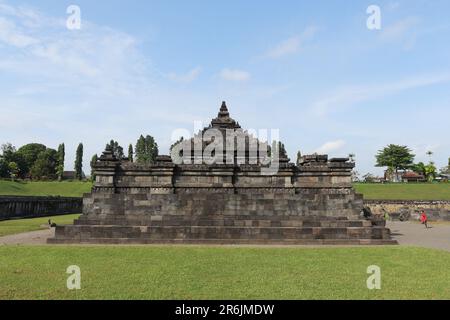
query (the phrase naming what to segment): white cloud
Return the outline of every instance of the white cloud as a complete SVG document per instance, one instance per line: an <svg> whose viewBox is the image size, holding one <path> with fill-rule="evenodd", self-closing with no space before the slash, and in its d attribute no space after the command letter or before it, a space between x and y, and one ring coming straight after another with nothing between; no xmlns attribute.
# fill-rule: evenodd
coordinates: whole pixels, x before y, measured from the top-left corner
<svg viewBox="0 0 450 320"><path fill-rule="evenodd" d="M15 47L24 48L29 46L38 42L38 40L30 36L26 35L17 27L15 23L4 18L0 17L0 41L8 45L11 45Z"/></svg>
<svg viewBox="0 0 450 320"><path fill-rule="evenodd" d="M34 9L7 5L0 1L0 93L2 100L0 107L1 119L9 119L0 123L0 144L9 141L18 146L31 142L41 142L53 147L64 141L69 149L82 140L85 144L85 163L96 152L100 152L104 146L105 141L122 138L125 143L135 142L135 136L148 129L148 121L168 117L167 112L156 110L159 105L166 104L168 109L176 110L177 104L154 87L153 77L160 75L151 68L149 60L143 56L138 47L138 39L128 34L83 20L83 29L71 31L65 27L65 21L46 16ZM190 119L194 116L187 115L182 116L173 115L173 122ZM68 150L67 165L71 167L74 152ZM148 132L156 136L158 132Z"/></svg>
<svg viewBox="0 0 450 320"><path fill-rule="evenodd" d="M133 36L110 28L98 26L88 21L84 21L82 30L69 31L63 22L43 15L31 9L22 9L2 6L0 10L0 43L4 44L8 50L0 50L0 72L18 75L23 78L43 83L48 87L71 88L75 91L82 91L97 95L101 93L112 96L131 92L133 86L143 86L149 79L146 73L149 63L147 59L142 56L137 47L138 42ZM22 93L29 90L21 88ZM31 23L34 27L26 27ZM25 86L26 80L20 85Z"/></svg>
<svg viewBox="0 0 450 320"><path fill-rule="evenodd" d="M221 79L229 81L238 81L236 82L242 81L246 81L250 79L251 75L247 72L242 70L234 69L228 69L226 68L221 71L219 75Z"/></svg>
<svg viewBox="0 0 450 320"><path fill-rule="evenodd" d="M343 108L348 108L354 104L383 97L385 96L395 94L407 90L424 87L447 82L450 82L450 74L433 74L429 75L423 75L406 78L398 81L379 85L368 85L348 86L339 88L332 92L324 95L326 98L321 98L314 103L313 102L312 111L317 115L325 115L333 111L339 110Z"/></svg>
<svg viewBox="0 0 450 320"><path fill-rule="evenodd" d="M391 2L387 4L387 7L389 11L394 11L400 7L402 5L398 2L396 1L392 2Z"/></svg>
<svg viewBox="0 0 450 320"><path fill-rule="evenodd" d="M413 17L407 17L407 18L400 20L393 24L386 27L383 27L380 35L380 39L385 42L394 42L403 45L404 49L408 50L412 48L415 44L417 35L417 31L415 27L420 23L420 19Z"/></svg>
<svg viewBox="0 0 450 320"><path fill-rule="evenodd" d="M343 140L335 140L337 141L333 141L327 142L317 149L315 151L316 153L321 154L328 154L335 151L339 150L347 143Z"/></svg>
<svg viewBox="0 0 450 320"><path fill-rule="evenodd" d="M166 76L170 79L177 82L186 83L190 83L197 79L200 74L202 70L202 68L201 67L197 67L184 74L182 74L170 73Z"/></svg>
<svg viewBox="0 0 450 320"><path fill-rule="evenodd" d="M313 38L317 31L317 28L311 26L307 28L299 35L294 36L280 43L276 46L268 51L264 56L274 59L299 52L302 48L304 42Z"/></svg>

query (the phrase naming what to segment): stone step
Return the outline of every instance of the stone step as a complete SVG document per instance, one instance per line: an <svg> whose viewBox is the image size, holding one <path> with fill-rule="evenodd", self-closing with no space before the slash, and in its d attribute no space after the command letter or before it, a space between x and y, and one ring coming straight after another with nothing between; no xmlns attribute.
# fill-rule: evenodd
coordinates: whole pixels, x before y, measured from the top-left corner
<svg viewBox="0 0 450 320"><path fill-rule="evenodd" d="M340 245L360 246L361 245L396 245L399 243L395 240L387 239L288 239L284 240L268 239L180 239L164 240L142 239L118 238L99 238L79 239L69 238L65 239L61 238L52 238L47 240L49 244L94 244L117 245L138 245L151 244L192 245L269 245L280 246L315 245L320 246L327 245L331 246Z"/></svg>
<svg viewBox="0 0 450 320"><path fill-rule="evenodd" d="M137 226L59 226L56 230L56 239L79 239L77 240L96 238L120 238L162 240L193 239L191 240L211 239L262 240L317 239L389 239L390 234L388 229L381 227L354 227L340 228L318 227L246 227L212 226L151 226L147 227Z"/></svg>
<svg viewBox="0 0 450 320"><path fill-rule="evenodd" d="M363 220L322 221L292 220L271 220L255 219L247 220L241 219L237 220L229 219L207 219L195 218L197 219L169 220L147 220L143 219L137 220L133 219L113 220L92 220L76 221L75 225L114 225L137 226L213 226L258 227L333 227L337 228L348 227L369 227L373 224L369 221Z"/></svg>
<svg viewBox="0 0 450 320"><path fill-rule="evenodd" d="M254 215L250 216L246 215L242 216L204 215L186 216L171 215L163 216L136 216L132 215L126 216L116 216L100 219L89 216L83 216L74 222L77 225L113 225L136 226L223 226L256 227L369 227L372 225L371 221L360 219L349 219L339 218L341 219L322 217L284 216L264 216Z"/></svg>

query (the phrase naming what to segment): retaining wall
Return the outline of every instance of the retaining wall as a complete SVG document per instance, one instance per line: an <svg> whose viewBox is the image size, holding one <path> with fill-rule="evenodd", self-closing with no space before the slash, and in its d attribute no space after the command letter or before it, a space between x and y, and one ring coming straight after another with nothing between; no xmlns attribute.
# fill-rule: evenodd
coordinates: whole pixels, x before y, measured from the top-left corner
<svg viewBox="0 0 450 320"><path fill-rule="evenodd" d="M410 216L410 220L418 220L421 212L423 209L425 211L430 221L450 221L450 201L423 201L389 200L364 200L364 205L370 208L373 214L382 215L387 211L393 220L398 219L402 213Z"/></svg>
<svg viewBox="0 0 450 320"><path fill-rule="evenodd" d="M43 217L48 216L68 214L81 213L82 211L82 198L56 197L39 197L17 196L0 196L0 220L24 218Z"/></svg>

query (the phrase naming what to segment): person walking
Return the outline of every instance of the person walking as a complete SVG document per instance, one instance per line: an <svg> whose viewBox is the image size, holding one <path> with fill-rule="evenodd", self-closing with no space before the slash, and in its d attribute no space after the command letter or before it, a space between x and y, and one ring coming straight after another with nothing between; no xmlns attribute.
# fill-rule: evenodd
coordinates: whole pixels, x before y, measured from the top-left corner
<svg viewBox="0 0 450 320"><path fill-rule="evenodd" d="M427 229L428 229L428 218L425 212L426 211L422 211L420 218L421 223L424 224Z"/></svg>

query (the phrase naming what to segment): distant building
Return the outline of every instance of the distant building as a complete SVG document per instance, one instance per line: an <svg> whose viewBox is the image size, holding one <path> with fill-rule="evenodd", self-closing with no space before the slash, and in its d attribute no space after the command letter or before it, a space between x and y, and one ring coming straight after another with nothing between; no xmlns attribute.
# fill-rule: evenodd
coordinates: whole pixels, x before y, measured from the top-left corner
<svg viewBox="0 0 450 320"><path fill-rule="evenodd" d="M372 179L372 183L385 183L386 181L387 180L383 177L373 177Z"/></svg>
<svg viewBox="0 0 450 320"><path fill-rule="evenodd" d="M397 183L420 182L426 182L426 178L422 175L412 171L402 171L394 172L387 170L385 172L385 180L388 181Z"/></svg>
<svg viewBox="0 0 450 320"><path fill-rule="evenodd" d="M450 181L450 174L440 174L437 178L436 176L436 181L444 182L446 181Z"/></svg>
<svg viewBox="0 0 450 320"><path fill-rule="evenodd" d="M403 174L401 178L402 178L402 182L425 182L426 180L424 176L422 175L412 171L408 171Z"/></svg>
<svg viewBox="0 0 450 320"><path fill-rule="evenodd" d="M76 172L74 171L64 171L63 174L63 180L76 180ZM86 177L83 171L82 173L82 179L85 179Z"/></svg>
<svg viewBox="0 0 450 320"><path fill-rule="evenodd" d="M402 182L402 177L405 172L401 171L395 172L390 170L386 170L384 174L384 180L387 181L393 182L395 183Z"/></svg>

